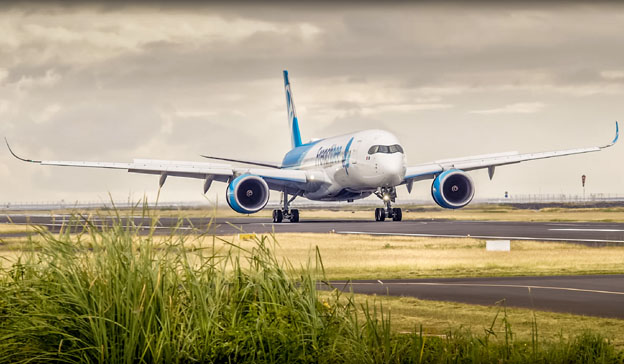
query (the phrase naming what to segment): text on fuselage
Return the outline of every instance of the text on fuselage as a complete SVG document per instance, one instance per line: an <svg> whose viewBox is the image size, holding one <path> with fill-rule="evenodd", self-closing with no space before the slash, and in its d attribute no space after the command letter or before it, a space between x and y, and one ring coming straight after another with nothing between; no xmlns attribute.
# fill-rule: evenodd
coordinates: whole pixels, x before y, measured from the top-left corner
<svg viewBox="0 0 624 364"><path fill-rule="evenodd" d="M320 148L317 153L316 158L316 165L326 165L336 163L342 161L343 148L342 146L338 146L334 144L330 147L326 148Z"/></svg>

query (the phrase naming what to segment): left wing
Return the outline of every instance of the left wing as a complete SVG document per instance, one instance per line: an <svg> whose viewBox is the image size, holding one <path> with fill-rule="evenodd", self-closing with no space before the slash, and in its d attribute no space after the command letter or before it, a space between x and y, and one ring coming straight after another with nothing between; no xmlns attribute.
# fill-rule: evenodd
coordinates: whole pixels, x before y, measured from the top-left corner
<svg viewBox="0 0 624 364"><path fill-rule="evenodd" d="M206 181L204 185L204 193L208 190L212 181L227 182L231 179L243 174L252 174L264 178L270 189L281 191L285 189L292 194L304 191L309 179L319 181L318 176L309 174L304 171L269 168L240 168L225 164L183 161L173 161L142 159L134 159L132 163L102 162L76 161L56 161L36 160L23 158L15 154L5 137L5 141L10 152L15 158L27 162L43 165L74 167L99 168L124 170L133 173L160 175L160 186L162 186L168 176L202 179Z"/></svg>
<svg viewBox="0 0 624 364"><path fill-rule="evenodd" d="M487 168L491 179L493 175L495 167L509 164L513 164L532 160L543 159L570 155L594 152L610 147L616 143L619 137L619 127L616 121L616 133L614 139L608 144L601 146L555 151L534 153L520 154L517 152L509 152L460 158L449 159L436 161L407 168L405 178L403 183L410 185L415 181L435 178L438 174L450 169L456 169L468 171Z"/></svg>

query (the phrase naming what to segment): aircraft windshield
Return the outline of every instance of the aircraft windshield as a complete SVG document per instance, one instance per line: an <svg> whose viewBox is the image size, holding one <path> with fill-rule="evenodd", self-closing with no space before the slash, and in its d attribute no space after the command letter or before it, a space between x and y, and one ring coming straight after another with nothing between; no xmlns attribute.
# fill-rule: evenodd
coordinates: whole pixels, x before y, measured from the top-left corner
<svg viewBox="0 0 624 364"><path fill-rule="evenodd" d="M404 153L403 149L400 145L396 144L394 145L387 146L383 145L374 145L369 149L368 154L382 153L389 154L400 152L398 153Z"/></svg>

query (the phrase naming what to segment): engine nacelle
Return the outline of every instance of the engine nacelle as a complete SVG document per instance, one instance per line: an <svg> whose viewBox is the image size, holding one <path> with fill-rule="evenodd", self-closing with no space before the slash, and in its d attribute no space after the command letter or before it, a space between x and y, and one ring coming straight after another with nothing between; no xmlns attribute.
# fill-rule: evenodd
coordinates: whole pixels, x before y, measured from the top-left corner
<svg viewBox="0 0 624 364"><path fill-rule="evenodd" d="M231 181L226 190L226 200L229 206L235 211L240 213L249 214L257 212L265 207L269 199L269 189L267 183L261 178L257 176L248 174L244 174Z"/></svg>
<svg viewBox="0 0 624 364"><path fill-rule="evenodd" d="M463 207L470 203L474 195L474 183L468 174L460 170L452 169L442 173L435 178L432 185L432 196L435 202L441 207L449 209L455 209Z"/></svg>

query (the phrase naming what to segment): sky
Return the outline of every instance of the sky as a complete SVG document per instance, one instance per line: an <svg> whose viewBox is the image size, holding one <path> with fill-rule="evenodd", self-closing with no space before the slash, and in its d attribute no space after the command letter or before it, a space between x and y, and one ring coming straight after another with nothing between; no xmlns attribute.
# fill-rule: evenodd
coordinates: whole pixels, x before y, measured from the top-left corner
<svg viewBox="0 0 624 364"><path fill-rule="evenodd" d="M70 3L0 6L0 135L9 139L16 153L32 159L128 162L135 158L202 161L201 154L279 162L290 147L281 70L289 70L303 141L371 128L386 129L398 136L406 152L408 166L453 157L508 151L533 152L608 144L613 138L615 121L624 117L624 5L613 3L540 3L500 5L495 2L473 3L322 3L318 5L227 3L169 5L145 2L135 4L81 5ZM41 166L19 162L6 151L0 152L0 202L99 201L155 198L158 192L158 176L131 174L123 171ZM601 152L525 163L498 168L491 182L486 171L471 172L476 185L475 199L527 194L582 194L581 174L587 175L586 193L624 194L623 145L619 145ZM169 177L160 194L160 201L205 201L200 180ZM404 187L398 188L399 200L430 198L431 181L417 182L410 196ZM215 182L206 196L211 201L223 201L226 185Z"/></svg>

